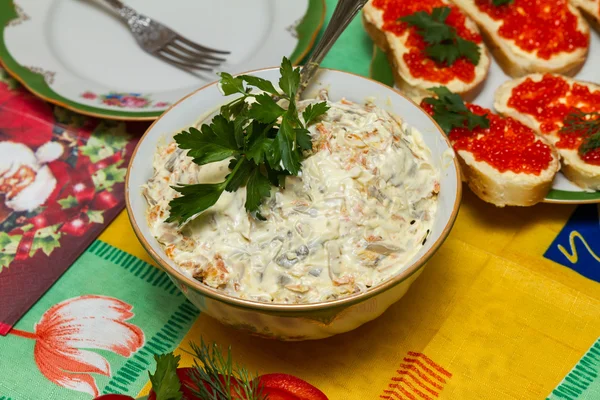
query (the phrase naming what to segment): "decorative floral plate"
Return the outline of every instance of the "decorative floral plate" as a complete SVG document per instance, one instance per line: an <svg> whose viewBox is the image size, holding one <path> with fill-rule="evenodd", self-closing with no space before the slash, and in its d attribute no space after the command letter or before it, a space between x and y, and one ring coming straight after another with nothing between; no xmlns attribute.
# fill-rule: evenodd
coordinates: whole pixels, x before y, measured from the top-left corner
<svg viewBox="0 0 600 400"><path fill-rule="evenodd" d="M592 192L586 191L569 181L560 171L554 180L552 189L548 194L544 202L551 203L575 204L600 203L600 191ZM504 73L496 61L492 59L490 70L483 89L478 95L473 102L484 107L492 109L495 90L506 81L512 79ZM591 29L591 39L588 57L583 67L574 78L600 84L600 75L598 67L600 63L600 36L597 31ZM370 77L391 86L395 85L393 75L385 54L380 49L375 49L370 68Z"/></svg>
<svg viewBox="0 0 600 400"><path fill-rule="evenodd" d="M151 120L156 118L175 101L217 78L215 73L206 73L199 77L178 69L144 52L137 44L125 24L98 0L8 0L0 2L0 61L9 72L37 96L83 114L111 119L134 120ZM325 14L325 0L185 0L159 1L127 0L127 5L165 24L192 40L207 46L230 51L227 62L221 65L218 70L237 73L279 64L283 56L288 56L296 64L308 53L322 25Z"/></svg>

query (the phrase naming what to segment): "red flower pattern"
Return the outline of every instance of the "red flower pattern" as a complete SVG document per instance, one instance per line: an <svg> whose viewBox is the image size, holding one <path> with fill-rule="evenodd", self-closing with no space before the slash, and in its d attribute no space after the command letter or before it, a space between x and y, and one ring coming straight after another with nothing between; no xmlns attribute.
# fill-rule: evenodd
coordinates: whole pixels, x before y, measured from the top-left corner
<svg viewBox="0 0 600 400"><path fill-rule="evenodd" d="M93 100L97 98L97 96L96 94L92 92L87 91L83 93L82 93L81 97L85 99Z"/></svg>
<svg viewBox="0 0 600 400"><path fill-rule="evenodd" d="M138 93L112 93L99 95L90 91L86 91L80 95L80 97L89 100L97 100L101 103L108 106L122 108L133 108L131 109L151 107L162 108L169 106L170 102L160 101L153 103L149 96Z"/></svg>
<svg viewBox="0 0 600 400"><path fill-rule="evenodd" d="M34 359L41 373L52 382L63 387L97 396L99 391L94 378L91 374L111 376L109 363L103 356L88 349L107 350L125 357L129 357L144 345L144 335L141 329L127 321L133 317L132 306L118 299L100 295L87 295L66 300L51 307L35 326L35 333L12 329L11 334L35 340Z"/></svg>

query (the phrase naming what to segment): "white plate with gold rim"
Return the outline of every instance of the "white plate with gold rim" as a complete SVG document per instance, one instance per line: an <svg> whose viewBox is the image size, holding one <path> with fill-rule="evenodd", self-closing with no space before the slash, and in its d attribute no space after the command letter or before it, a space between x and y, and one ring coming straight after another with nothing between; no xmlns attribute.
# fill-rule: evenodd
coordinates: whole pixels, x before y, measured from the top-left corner
<svg viewBox="0 0 600 400"><path fill-rule="evenodd" d="M214 72L196 76L176 68L144 52L137 44L125 24L98 0L16 0L0 2L0 59L5 68L35 94L49 101L81 113L105 118L129 120L154 119L178 99L217 78ZM185 0L156 1L127 0L127 5L161 22L197 43L232 52L218 70L236 73L280 64L282 56L290 57L297 64L309 51L323 22L325 14L324 0Z"/></svg>

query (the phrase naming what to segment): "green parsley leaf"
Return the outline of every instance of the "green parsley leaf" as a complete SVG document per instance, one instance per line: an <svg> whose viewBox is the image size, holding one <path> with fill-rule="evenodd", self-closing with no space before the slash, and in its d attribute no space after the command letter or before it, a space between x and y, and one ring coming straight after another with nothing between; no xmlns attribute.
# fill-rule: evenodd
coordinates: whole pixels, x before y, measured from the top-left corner
<svg viewBox="0 0 600 400"><path fill-rule="evenodd" d="M275 134L270 137L275 137L277 131L274 127L274 123L268 124L262 123L258 121L254 120L246 127L246 132L245 136L246 140L246 146L251 147L254 142L259 139L266 135L268 136L273 129Z"/></svg>
<svg viewBox="0 0 600 400"><path fill-rule="evenodd" d="M240 97L231 102L220 107L220 114L227 120L233 119L244 112L244 110L247 106L247 103L244 101L245 97Z"/></svg>
<svg viewBox="0 0 600 400"><path fill-rule="evenodd" d="M238 77L243 80L250 85L256 87L261 90L276 96L279 96L279 92L275 88L271 82L262 78L254 76L248 75L242 75Z"/></svg>
<svg viewBox="0 0 600 400"><path fill-rule="evenodd" d="M174 137L174 139L181 149L189 149L188 156L193 157L195 163L201 165L223 160L236 154L239 150L236 140L234 123L225 119L222 115L218 115L213 118L211 125L202 125L201 132L194 128L190 128L188 133L184 131Z"/></svg>
<svg viewBox="0 0 600 400"><path fill-rule="evenodd" d="M433 87L428 89L437 95L439 99L446 103L450 106L460 111L469 111L463 100L460 96L450 91L447 87L443 86L439 86L437 87Z"/></svg>
<svg viewBox="0 0 600 400"><path fill-rule="evenodd" d="M290 175L289 172L285 171L281 171L273 169L268 164L264 166L267 173L267 177L273 186L278 187L284 188L285 186L285 178Z"/></svg>
<svg viewBox="0 0 600 400"><path fill-rule="evenodd" d="M296 133L287 116L284 116L278 133L275 139L275 151L281 154L281 160L285 169L296 176L300 169L300 164L299 155L296 149Z"/></svg>
<svg viewBox="0 0 600 400"><path fill-rule="evenodd" d="M237 93L246 94L245 87L244 89L243 81L241 77L234 77L228 73L224 72L219 74L221 78L220 82L220 86L223 92L226 96Z"/></svg>
<svg viewBox="0 0 600 400"><path fill-rule="evenodd" d="M288 105L288 109L287 110L286 115L290 122L294 127L297 126L301 126L303 125L299 117L297 108L295 102L295 98L292 98Z"/></svg>
<svg viewBox="0 0 600 400"><path fill-rule="evenodd" d="M266 154L272 151L274 139L263 136L253 142L246 153L246 157L250 160L254 161L257 166L263 163L266 158Z"/></svg>
<svg viewBox="0 0 600 400"><path fill-rule="evenodd" d="M429 89L437 95L437 98L424 98L424 103L429 104L433 106L433 117L447 135L453 128L466 128L471 131L478 127L485 129L489 127L489 121L486 114L482 116L472 113L466 106L460 96L452 92L444 86L442 86Z"/></svg>
<svg viewBox="0 0 600 400"><path fill-rule="evenodd" d="M294 69L292 65L290 60L284 57L280 70L281 77L279 81L279 85L282 90L290 99L294 99L300 82L300 73L299 69Z"/></svg>
<svg viewBox="0 0 600 400"><path fill-rule="evenodd" d="M311 150L312 148L312 140L310 134L310 133L307 129L301 128L297 128L295 129L296 133L296 140L301 149L306 150Z"/></svg>
<svg viewBox="0 0 600 400"><path fill-rule="evenodd" d="M265 154L267 162L270 168L275 171L283 171L286 169L281 166L281 162L282 158L281 150L277 141L278 135L273 140L273 142L270 151L266 151Z"/></svg>
<svg viewBox="0 0 600 400"><path fill-rule="evenodd" d="M425 50L425 54L433 60L447 66L452 66L458 59L463 57L476 66L481 58L480 49L476 43L464 39L457 34L456 30L445 22L452 10L448 7L437 7L432 10L431 14L423 11L419 11L407 16L401 17L399 20L406 23L411 26L415 27L417 32L424 40L427 44Z"/></svg>
<svg viewBox="0 0 600 400"><path fill-rule="evenodd" d="M417 28L417 32L429 43L433 44L442 42L452 36L453 31L452 27L444 23L451 11L449 7L441 7L433 9L431 14L424 11L419 11L407 16L400 18L401 21ZM427 38L423 35L422 30L426 30Z"/></svg>
<svg viewBox="0 0 600 400"><path fill-rule="evenodd" d="M196 215L201 213L216 203L225 188L227 181L215 184L199 184L176 186L171 187L183 196L171 200L170 205L170 215L166 222L175 222L184 223Z"/></svg>
<svg viewBox="0 0 600 400"><path fill-rule="evenodd" d="M172 188L181 194L170 202L170 216L166 221L184 223L201 213L216 203L224 190L234 192L245 185L247 190L247 209L253 212L269 193L270 185L284 188L286 175L298 175L304 150L312 150L311 135L306 127L328 111L327 103L310 104L304 111L303 118L299 117L295 101L300 79L299 69L294 69L289 59L284 58L281 65L279 84L283 93L279 93L272 83L261 78L243 75L236 77L226 73L221 74L221 88L225 94L242 94L220 108L220 114L213 118L210 124L203 124L200 129L191 128L174 136L179 148L186 150L195 163L200 165L230 159L229 166L231 172L222 183L212 184L177 185ZM287 109L282 108L271 95L288 101ZM253 88L260 89L263 93L253 93ZM254 214L256 218L261 219L260 214Z"/></svg>
<svg viewBox="0 0 600 400"><path fill-rule="evenodd" d="M248 116L244 114L240 114L233 120L234 130L234 138L238 149L245 148L245 139L244 130L245 126L248 122Z"/></svg>
<svg viewBox="0 0 600 400"><path fill-rule="evenodd" d="M266 94L261 94L254 97L259 106L254 106L250 108L249 112L249 116L254 119L264 123L270 123L274 121L287 111L277 104L270 95Z"/></svg>
<svg viewBox="0 0 600 400"><path fill-rule="evenodd" d="M478 65L481 56L480 50L477 44L471 41L464 39L457 35L457 42L456 44L458 49L458 53L469 60L473 65Z"/></svg>
<svg viewBox="0 0 600 400"><path fill-rule="evenodd" d="M442 64L449 66L453 65L460 56L459 50L457 46L448 46L444 43L435 43L437 44L432 44L426 47L424 51L427 56L433 60Z"/></svg>
<svg viewBox="0 0 600 400"><path fill-rule="evenodd" d="M321 102L323 103L309 104L304 110L302 115L306 125L309 125L322 115L323 115L328 111L330 107L325 102Z"/></svg>
<svg viewBox="0 0 600 400"><path fill-rule="evenodd" d="M246 187L247 196L245 206L246 210L250 212L256 211L258 209L264 198L269 198L271 183L268 178L261 173L259 168L255 168L252 172L248 180Z"/></svg>
<svg viewBox="0 0 600 400"><path fill-rule="evenodd" d="M236 162L234 167L232 173L228 175L226 179L227 185L224 189L229 192L234 192L240 187L245 185L250 175L255 167L248 159L244 157ZM241 162L241 165L236 165Z"/></svg>
<svg viewBox="0 0 600 400"><path fill-rule="evenodd" d="M156 370L154 374L149 373L149 377L152 384L152 389L156 395L156 400L181 400L183 395L181 391L181 383L176 372L180 361L180 356L174 356L173 353L158 355L153 355L156 362Z"/></svg>
<svg viewBox="0 0 600 400"><path fill-rule="evenodd" d="M495 6L499 6L511 4L515 1L513 0L492 0L493 5Z"/></svg>

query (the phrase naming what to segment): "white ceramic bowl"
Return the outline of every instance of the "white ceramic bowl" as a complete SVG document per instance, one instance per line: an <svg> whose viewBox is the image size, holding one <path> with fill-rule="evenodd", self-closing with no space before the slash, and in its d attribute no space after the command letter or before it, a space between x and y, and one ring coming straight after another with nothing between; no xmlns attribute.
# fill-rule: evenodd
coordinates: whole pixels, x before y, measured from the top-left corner
<svg viewBox="0 0 600 400"><path fill-rule="evenodd" d="M393 303L400 299L420 273L423 266L441 245L449 233L457 215L461 197L461 186L459 166L447 138L431 117L405 96L391 88L366 78L346 72L323 69L319 73L305 92L306 97L314 96L321 88L327 88L331 101L336 101L342 98L361 103L369 98L378 106L395 114L420 131L432 154L433 162L440 172L439 204L432 231L426 243L413 259L411 263L394 277L365 292L333 301L301 305L287 304L269 304L235 298L224 294L182 274L174 263L168 258L159 244L151 234L145 219L147 204L141 192L141 186L153 176L152 159L158 144L172 139L173 134L194 125L200 117L232 99L222 95L216 83L203 87L179 101L151 125L138 144L129 167L126 184L126 203L130 219L136 234L145 248L189 299L198 308L221 322L257 335L284 340L318 339L349 331L379 316ZM279 77L279 68L270 68L249 73L276 82Z"/></svg>

